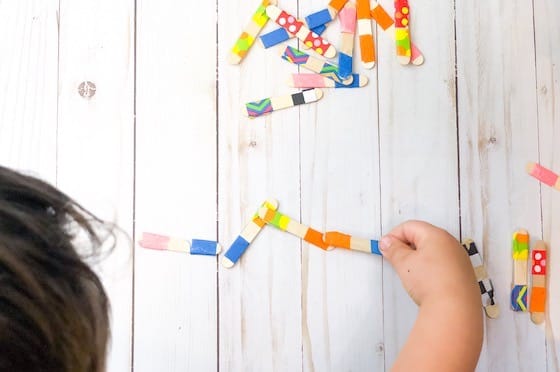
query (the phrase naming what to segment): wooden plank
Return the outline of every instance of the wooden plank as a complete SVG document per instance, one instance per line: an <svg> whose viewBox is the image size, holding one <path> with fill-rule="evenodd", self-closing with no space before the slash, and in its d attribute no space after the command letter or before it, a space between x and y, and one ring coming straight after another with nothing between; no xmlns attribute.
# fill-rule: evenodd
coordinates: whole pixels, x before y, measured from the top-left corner
<svg viewBox="0 0 560 372"><path fill-rule="evenodd" d="M176 237L216 240L216 97L215 86L216 64L216 8L213 2L200 2L195 9L189 2L170 0L157 2L140 0L137 4L137 93L136 160L136 233L153 232ZM158 252L135 247L135 282L134 371L214 371L217 366L217 305L216 258L204 256L194 256L173 252Z"/></svg>
<svg viewBox="0 0 560 372"><path fill-rule="evenodd" d="M560 133L558 129L560 125L560 83L558 79L560 72L560 25L554 21L555 15L560 14L560 3L552 0L534 2L534 13L536 60L538 111L539 151L540 163L560 173L560 151L558 147L560 140ZM543 239L549 243L548 276L548 299L547 317L545 323L547 366L548 371L560 370L560 343L558 339L560 332L560 296L556 295L560 292L560 257L554 253L560 246L560 232L558 228L560 224L560 192L542 184L541 189L541 199L543 222Z"/></svg>
<svg viewBox="0 0 560 372"><path fill-rule="evenodd" d="M0 61L0 163L5 166L9 166L28 171L52 183L56 182L56 149L57 103L58 39L58 0L46 1L8 1L0 2L0 35L0 50L4 51Z"/></svg>
<svg viewBox="0 0 560 372"><path fill-rule="evenodd" d="M543 332L531 323L527 315L510 311L510 300L512 273L511 236L516 228L526 228L534 240L541 234L539 191L538 184L524 173L527 160L538 158L537 112L532 12L532 2L524 0L491 2L475 2L460 0L456 2L457 36L457 54L462 226L463 235L472 237L477 243L485 259L497 293L497 301L503 310L498 319L486 321L485 345L478 370L491 370L496 369L526 371L547 370Z"/></svg>
<svg viewBox="0 0 560 372"><path fill-rule="evenodd" d="M454 11L452 2L425 2L416 6L411 3L410 35L412 40L421 49L426 58L425 64L419 67L400 65L396 59L394 41L385 34L378 37L379 51L379 87L381 203L383 233L387 233L396 225L408 219L422 219L448 230L455 236L459 236L458 166L457 161L454 50ZM385 337L385 357L387 369L391 367L407 337L417 313L417 308L403 289L400 281L391 267L386 263L383 270ZM394 9L393 2L387 0L380 2L387 10Z"/></svg>
<svg viewBox="0 0 560 372"><path fill-rule="evenodd" d="M82 0L61 3L60 11L59 114L58 141L58 186L86 207L103 218L119 225L127 234L132 235L133 149L133 68L134 1L116 2L105 0L93 2ZM132 307L132 266L130 240L122 234L114 251L102 261L98 269L111 301L111 344L107 371L125 371L131 369ZM89 81L97 86L96 94L88 98L81 95L79 88L83 81Z"/></svg>
<svg viewBox="0 0 560 372"><path fill-rule="evenodd" d="M284 61L272 50L263 50L258 41L240 65L232 66L227 63L227 57L235 40L257 7L259 1L233 1L219 0L219 18L219 237L226 249L237 236L261 203L270 196L278 199L280 211L296 219L300 219L299 184L299 108L292 108L273 113L265 117L250 120L240 113L244 102L296 92L284 84L290 72L296 72L297 68ZM219 350L219 369L225 371L295 371L301 369L301 244L298 238L266 226L237 264L231 269L219 268L219 325L220 331ZM297 1L291 0L281 4L286 11L297 13ZM278 26L269 23L265 30L271 30Z"/></svg>
<svg viewBox="0 0 560 372"><path fill-rule="evenodd" d="M378 139L378 102L376 73L363 68L359 55L359 42L356 34L353 69L369 78L369 85L360 89L325 89L325 96L316 106L301 108L301 180L302 220L320 231L336 230L363 238L379 238L381 232L380 215L379 152ZM303 350L303 371L384 371L382 273L382 260L380 256L340 249L325 252L309 244L303 244L302 250ZM325 1L316 0L300 4L300 15L306 15L325 7ZM340 40L338 21L330 25L326 33L326 38L338 48Z"/></svg>

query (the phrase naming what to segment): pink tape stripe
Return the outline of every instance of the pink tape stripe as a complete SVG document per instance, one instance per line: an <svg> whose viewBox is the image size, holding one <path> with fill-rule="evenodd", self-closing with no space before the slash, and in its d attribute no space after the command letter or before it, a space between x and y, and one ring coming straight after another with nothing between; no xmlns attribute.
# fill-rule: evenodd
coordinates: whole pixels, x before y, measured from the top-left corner
<svg viewBox="0 0 560 372"><path fill-rule="evenodd" d="M310 88L325 87L324 77L320 75L316 74L292 74L293 84L294 82L294 87L303 88Z"/></svg>
<svg viewBox="0 0 560 372"><path fill-rule="evenodd" d="M535 163L534 168L530 174L530 175L534 177L540 181L550 186L554 187L555 185L558 180L559 176L550 170L541 166L542 165L536 164Z"/></svg>
<svg viewBox="0 0 560 372"><path fill-rule="evenodd" d="M340 24L340 28L341 32L347 33L351 33L351 34L355 33L357 15L355 7L344 7L339 14Z"/></svg>
<svg viewBox="0 0 560 372"><path fill-rule="evenodd" d="M169 237L156 234L148 233L143 233L142 238L139 242L139 245L144 248L151 249L162 250L166 250L170 239Z"/></svg>
<svg viewBox="0 0 560 372"><path fill-rule="evenodd" d="M412 42L411 44L411 60L413 61L417 59L418 57L422 57L422 53Z"/></svg>

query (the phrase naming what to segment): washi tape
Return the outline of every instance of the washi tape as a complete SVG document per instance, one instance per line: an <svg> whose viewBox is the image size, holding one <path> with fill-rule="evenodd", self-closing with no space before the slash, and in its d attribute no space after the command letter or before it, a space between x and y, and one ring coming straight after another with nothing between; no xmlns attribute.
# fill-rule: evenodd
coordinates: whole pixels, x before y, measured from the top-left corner
<svg viewBox="0 0 560 372"><path fill-rule="evenodd" d="M308 15L305 19L308 26L313 29L314 28L321 25L325 25L330 22L334 20L338 12L344 7L348 0L331 0L327 8L321 10L312 14Z"/></svg>
<svg viewBox="0 0 560 372"><path fill-rule="evenodd" d="M379 245L377 240L370 240L356 237L339 232L335 231L329 231L324 234L324 240L326 244L332 247L342 248L347 249L359 251L372 254L381 255L379 249Z"/></svg>
<svg viewBox="0 0 560 372"><path fill-rule="evenodd" d="M149 249L173 251L178 252L189 253L193 255L203 255L216 256L221 251L221 247L218 242L208 240L192 239L190 244L187 240L183 239L174 238L162 235L150 233L143 233L140 241L138 242L141 247Z"/></svg>
<svg viewBox="0 0 560 372"><path fill-rule="evenodd" d="M396 52L398 61L404 65L409 64L411 59L411 46L409 30L409 24L410 10L408 0L395 0L395 30Z"/></svg>
<svg viewBox="0 0 560 372"><path fill-rule="evenodd" d="M283 28L280 28L264 34L259 37L262 44L264 48L269 48L276 45L291 39L295 35L290 34ZM321 25L314 28L311 28L311 30L318 35L321 35L326 29L326 25Z"/></svg>
<svg viewBox="0 0 560 372"><path fill-rule="evenodd" d="M229 64L239 64L244 59L259 33L263 29L269 18L265 11L267 6L276 4L276 0L263 0L253 15L234 45L230 53L228 60Z"/></svg>
<svg viewBox="0 0 560 372"><path fill-rule="evenodd" d="M339 55L339 74L341 78L346 78L352 74L353 68L353 56L354 38L357 16L356 9L353 3L347 3L341 11L339 16L341 31L341 43Z"/></svg>
<svg viewBox="0 0 560 372"><path fill-rule="evenodd" d="M291 87L302 88L360 88L365 86L368 82L368 78L364 75L354 74L352 76L352 84L348 85L344 85L337 82L331 79L318 74L310 73L312 74L292 74L288 80L287 84Z"/></svg>
<svg viewBox="0 0 560 372"><path fill-rule="evenodd" d="M558 190L560 190L560 176L552 171L544 167L539 164L531 162L527 164L526 169L527 173L535 178L541 182Z"/></svg>
<svg viewBox="0 0 560 372"><path fill-rule="evenodd" d="M529 233L525 230L522 229L517 231L513 234L512 243L513 271L513 280L511 298L511 304L512 310L526 312L527 310L527 294L528 286L527 275L529 246Z"/></svg>
<svg viewBox="0 0 560 372"><path fill-rule="evenodd" d="M532 320L535 324L539 324L543 323L545 319L546 300L547 294L546 294L547 248L547 244L543 241L537 241L531 253L532 261L531 271L532 277L530 303L529 311L530 311Z"/></svg>
<svg viewBox="0 0 560 372"><path fill-rule="evenodd" d="M482 300L482 304L487 317L492 318L497 318L500 312L498 304L495 301L495 293L494 288L483 261L482 257L477 248L473 240L467 239L462 242L463 248L467 251L480 289Z"/></svg>
<svg viewBox="0 0 560 372"><path fill-rule="evenodd" d="M323 97L323 92L319 89L309 89L298 93L288 95L266 98L258 101L250 102L245 104L244 112L251 118L258 117L276 111L287 108L318 101Z"/></svg>
<svg viewBox="0 0 560 372"><path fill-rule="evenodd" d="M373 38L369 0L357 0L357 20L361 59L362 63L365 68L370 69L374 67L376 61L375 50L375 46Z"/></svg>

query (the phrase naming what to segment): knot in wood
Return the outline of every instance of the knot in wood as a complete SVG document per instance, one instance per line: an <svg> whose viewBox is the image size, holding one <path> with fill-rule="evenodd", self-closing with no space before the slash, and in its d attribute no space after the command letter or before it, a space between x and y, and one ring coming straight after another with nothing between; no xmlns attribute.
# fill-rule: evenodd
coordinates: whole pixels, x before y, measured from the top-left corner
<svg viewBox="0 0 560 372"><path fill-rule="evenodd" d="M90 98L94 96L96 92L96 85L92 82L88 81L84 81L79 85L78 90L79 94L84 98Z"/></svg>

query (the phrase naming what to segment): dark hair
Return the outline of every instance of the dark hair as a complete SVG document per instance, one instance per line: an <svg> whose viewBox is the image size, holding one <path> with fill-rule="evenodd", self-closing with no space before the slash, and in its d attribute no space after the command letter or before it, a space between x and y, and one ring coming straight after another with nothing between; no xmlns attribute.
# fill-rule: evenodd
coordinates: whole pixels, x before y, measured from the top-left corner
<svg viewBox="0 0 560 372"><path fill-rule="evenodd" d="M97 254L104 241L98 234L99 226L109 227L54 187L33 177L21 174L0 166L0 371L87 371L96 372L105 370L106 347L109 336L108 299L101 282L95 273L84 261L85 256L76 251L76 236L86 235L90 246L80 245L89 254Z"/></svg>

